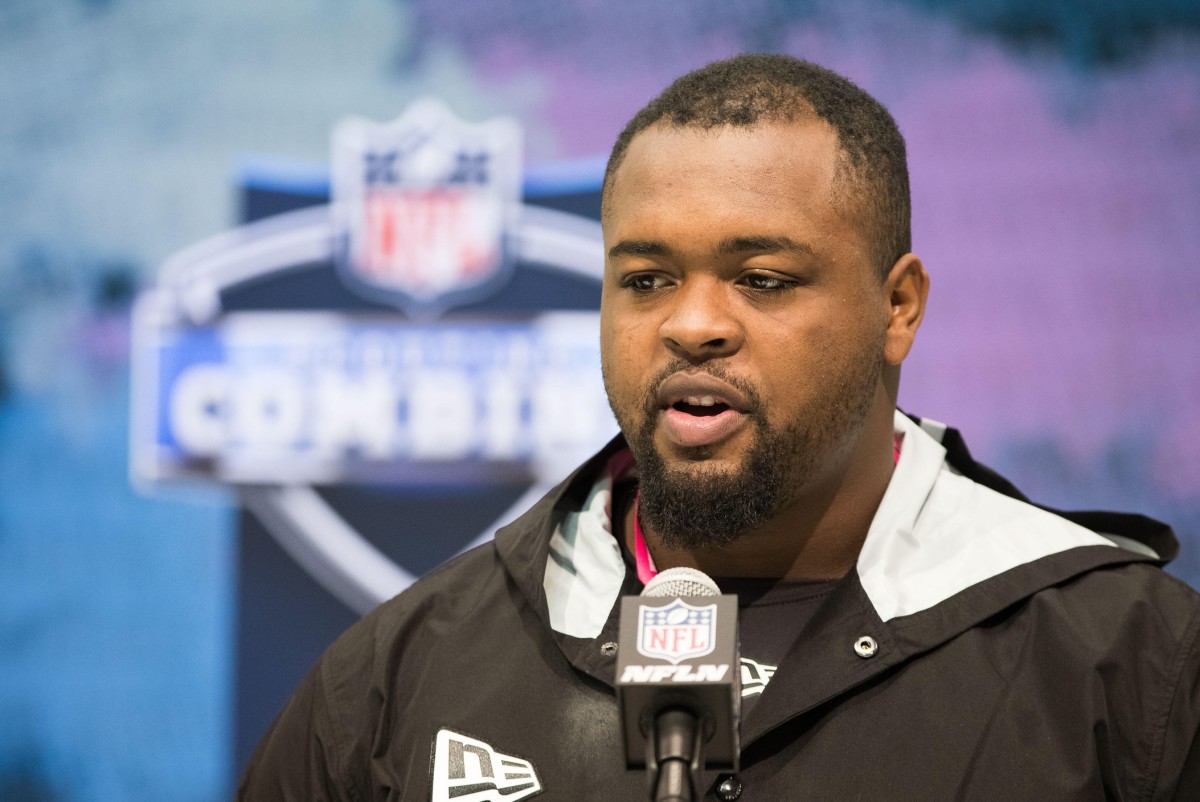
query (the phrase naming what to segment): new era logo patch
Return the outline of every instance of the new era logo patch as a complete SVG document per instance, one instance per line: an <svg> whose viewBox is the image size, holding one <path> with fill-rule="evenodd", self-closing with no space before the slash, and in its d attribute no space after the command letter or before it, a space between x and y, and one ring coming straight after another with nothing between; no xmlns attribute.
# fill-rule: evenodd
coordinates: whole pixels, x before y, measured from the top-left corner
<svg viewBox="0 0 1200 802"><path fill-rule="evenodd" d="M742 698L745 698L761 694L777 670L777 666L761 663L745 657L740 657Z"/></svg>
<svg viewBox="0 0 1200 802"><path fill-rule="evenodd" d="M498 752L489 744L442 728L437 734L434 749L432 802L516 802L530 798L542 792L543 788L531 763L525 760Z"/></svg>

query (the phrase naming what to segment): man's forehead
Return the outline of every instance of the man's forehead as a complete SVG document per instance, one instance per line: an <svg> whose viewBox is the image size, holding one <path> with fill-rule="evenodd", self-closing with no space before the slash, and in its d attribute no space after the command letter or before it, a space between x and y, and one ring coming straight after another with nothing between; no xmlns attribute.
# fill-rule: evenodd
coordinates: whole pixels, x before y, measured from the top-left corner
<svg viewBox="0 0 1200 802"><path fill-rule="evenodd" d="M660 120L631 138L624 161L628 161L629 153L646 148L649 142L662 147L685 147L691 142L724 138L761 139L761 134L768 132L780 132L785 138L789 134L801 138L817 134L828 137L836 145L837 135L833 127L814 113L810 112L802 115L789 115L777 117L763 117L750 124L729 124L703 125L695 123L678 123L667 120Z"/></svg>
<svg viewBox="0 0 1200 802"><path fill-rule="evenodd" d="M737 159L750 162L769 154L781 165L799 160L825 162L832 170L839 160L838 138L834 129L818 117L789 121L766 121L749 125L726 125L707 127L659 122L641 132L631 140L622 160L613 173L607 195L611 193L632 168L639 169L652 165L669 173L673 164L682 169L703 153L720 152L722 160Z"/></svg>
<svg viewBox="0 0 1200 802"><path fill-rule="evenodd" d="M657 123L634 137L605 190L603 223L610 223L616 202L624 210L649 196L670 193L676 186L709 186L712 193L731 194L748 191L764 194L799 192L825 194L832 191L841 158L836 133L826 122L816 119L787 122L764 122L753 125L701 127Z"/></svg>
<svg viewBox="0 0 1200 802"><path fill-rule="evenodd" d="M871 246L871 233L860 195L844 172L844 161L835 130L819 117L788 122L763 122L747 126L719 126L708 128L657 123L633 139L607 190L602 225L608 257L627 254L624 247L615 255L611 249L628 241L642 248L647 243L675 239L673 248L722 255L717 239L771 238L809 245L837 240L867 254ZM770 251L798 251L776 245ZM696 229L698 218L706 222Z"/></svg>

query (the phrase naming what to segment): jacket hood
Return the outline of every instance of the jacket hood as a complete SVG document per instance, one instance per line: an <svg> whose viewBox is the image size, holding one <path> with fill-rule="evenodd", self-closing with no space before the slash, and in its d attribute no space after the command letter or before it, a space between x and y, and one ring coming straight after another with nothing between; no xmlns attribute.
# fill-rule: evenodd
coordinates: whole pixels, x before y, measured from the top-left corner
<svg viewBox="0 0 1200 802"><path fill-rule="evenodd" d="M972 459L959 432L942 424L896 413L895 431L904 439L895 471L871 525L855 570L849 573L832 596L842 600L827 607L836 622L819 614L809 626L872 632L890 658L859 663L874 670L933 647L1040 590L1107 565L1147 562L1163 565L1178 554L1178 542L1168 526L1143 516L1104 512L1063 512L1033 505L1011 483ZM622 595L640 593L640 582L628 573L611 525L612 480L607 465L626 445L618 436L525 514L496 535L496 549L507 571L542 621L557 634L563 652L578 669L611 684L612 662L602 658L594 643L617 640L616 601Z"/></svg>

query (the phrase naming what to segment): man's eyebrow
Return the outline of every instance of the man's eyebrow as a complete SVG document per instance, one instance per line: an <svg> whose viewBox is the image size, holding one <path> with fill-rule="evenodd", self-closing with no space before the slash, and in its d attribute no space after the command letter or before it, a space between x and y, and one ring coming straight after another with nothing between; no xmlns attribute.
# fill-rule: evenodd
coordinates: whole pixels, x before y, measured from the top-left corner
<svg viewBox="0 0 1200 802"><path fill-rule="evenodd" d="M609 259L621 256L663 256L670 255L671 251L665 244L656 241L624 240L614 245L608 252Z"/></svg>
<svg viewBox="0 0 1200 802"><path fill-rule="evenodd" d="M786 236L748 236L746 237L735 237L724 240L718 245L717 251L718 255L729 255L760 252L767 253L783 251L808 255L814 255L814 248L807 243L794 240Z"/></svg>
<svg viewBox="0 0 1200 802"><path fill-rule="evenodd" d="M811 245L798 241L786 236L770 236L764 235L735 237L724 240L717 246L716 254L721 256L751 253L789 252L813 256L815 252ZM661 242L649 240L624 240L614 245L608 252L609 259L624 256L670 256L673 252L667 245Z"/></svg>

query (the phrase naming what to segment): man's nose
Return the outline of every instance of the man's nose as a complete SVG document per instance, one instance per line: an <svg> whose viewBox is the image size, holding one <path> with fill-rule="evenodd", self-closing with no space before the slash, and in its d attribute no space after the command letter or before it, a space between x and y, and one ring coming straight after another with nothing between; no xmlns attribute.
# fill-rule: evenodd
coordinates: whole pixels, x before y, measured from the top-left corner
<svg viewBox="0 0 1200 802"><path fill-rule="evenodd" d="M660 327L660 337L669 349L678 356L693 362L698 362L731 355L741 347L743 339L743 328L735 313L729 287L715 277L701 276L688 279L676 290L667 315Z"/></svg>

